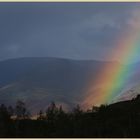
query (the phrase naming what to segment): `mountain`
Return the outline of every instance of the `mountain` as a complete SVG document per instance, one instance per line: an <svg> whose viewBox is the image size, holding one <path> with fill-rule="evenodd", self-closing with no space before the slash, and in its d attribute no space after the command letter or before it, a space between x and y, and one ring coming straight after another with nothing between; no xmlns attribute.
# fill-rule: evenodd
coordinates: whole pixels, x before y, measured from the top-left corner
<svg viewBox="0 0 140 140"><path fill-rule="evenodd" d="M66 109L70 108L81 102L84 91L86 89L86 85L89 80L91 73L94 78L99 70L103 66L104 62L92 61L80 61L64 59L56 58L47 58L49 57L43 58L22 58L6 60L0 62L0 103L10 104L14 104L18 99L25 101L30 110L38 110L42 108L45 109L48 104L52 101L54 101L58 104L62 104Z"/></svg>
<svg viewBox="0 0 140 140"><path fill-rule="evenodd" d="M119 95L118 93L118 97L117 95L114 101L115 102L127 100L130 100L134 98L139 94L140 94L140 63L138 62L139 63L135 63L128 66L130 69L131 67L131 71L129 73L129 77L126 82L123 88L123 89Z"/></svg>
<svg viewBox="0 0 140 140"><path fill-rule="evenodd" d="M117 97L115 102L118 101L116 102L120 101L129 100L136 98L137 95L140 94L140 86L138 83L137 85L125 91L121 94L118 96Z"/></svg>
<svg viewBox="0 0 140 140"><path fill-rule="evenodd" d="M15 105L17 100L23 100L26 104L29 109L33 112L37 112L41 109L45 110L48 105L51 101L55 101L59 105L63 105L64 109L69 110L77 104L82 104L85 98L86 94L85 94L91 80L95 80L100 73L104 66L109 63L118 63L116 62L110 62L90 60L74 60L57 58L42 57L38 58L23 58L11 59L3 61L0 61L0 103L4 103L10 105ZM129 82L126 84L130 85L123 88L128 89L136 84L140 83L140 73L137 68L135 72L134 70L131 74ZM134 66L138 67L139 63ZM94 97L94 91L93 94Z"/></svg>

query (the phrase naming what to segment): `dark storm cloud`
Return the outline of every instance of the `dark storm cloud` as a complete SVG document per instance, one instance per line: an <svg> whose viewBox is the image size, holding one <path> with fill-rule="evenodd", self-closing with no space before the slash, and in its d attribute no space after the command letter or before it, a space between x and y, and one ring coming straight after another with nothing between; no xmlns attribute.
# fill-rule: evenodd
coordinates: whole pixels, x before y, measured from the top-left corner
<svg viewBox="0 0 140 140"><path fill-rule="evenodd" d="M39 56L48 56L69 58L78 59L104 59L108 52L113 49L113 45L118 37L126 28L130 28L129 21L133 20L133 16L140 16L135 13L139 13L139 3L0 3L0 60L4 59L16 57Z"/></svg>

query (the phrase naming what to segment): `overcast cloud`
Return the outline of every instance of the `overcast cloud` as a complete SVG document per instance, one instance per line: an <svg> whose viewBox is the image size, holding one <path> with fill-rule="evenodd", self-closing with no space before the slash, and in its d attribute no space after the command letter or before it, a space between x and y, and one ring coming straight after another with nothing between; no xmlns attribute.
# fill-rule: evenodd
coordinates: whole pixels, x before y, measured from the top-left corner
<svg viewBox="0 0 140 140"><path fill-rule="evenodd" d="M127 29L133 29L136 23L140 21L140 3L0 3L0 60L12 58L23 57L37 57L44 56L68 58L77 59L95 59L104 60L115 48L115 42L119 39L120 35L127 31Z"/></svg>

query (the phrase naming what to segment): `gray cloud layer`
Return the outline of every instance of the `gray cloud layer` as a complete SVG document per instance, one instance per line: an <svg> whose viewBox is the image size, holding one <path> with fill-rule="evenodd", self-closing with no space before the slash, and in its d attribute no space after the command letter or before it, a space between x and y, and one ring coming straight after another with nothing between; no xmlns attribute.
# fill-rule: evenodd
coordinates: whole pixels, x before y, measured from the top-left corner
<svg viewBox="0 0 140 140"><path fill-rule="evenodd" d="M136 22L135 18L139 17L140 7L140 3L0 3L0 60L11 58L20 57L45 56L60 57L78 59L105 59L107 55L113 51L115 42L119 37L119 35L128 29L133 28L133 23Z"/></svg>

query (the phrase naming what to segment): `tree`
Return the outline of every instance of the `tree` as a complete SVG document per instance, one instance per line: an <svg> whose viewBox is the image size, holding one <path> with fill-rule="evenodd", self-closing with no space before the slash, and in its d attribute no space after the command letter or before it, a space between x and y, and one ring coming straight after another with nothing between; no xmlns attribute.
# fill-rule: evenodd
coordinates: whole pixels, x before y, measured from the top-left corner
<svg viewBox="0 0 140 140"><path fill-rule="evenodd" d="M56 118L58 112L58 108L56 106L54 102L53 101L47 109L46 112L46 117L48 121L54 121Z"/></svg>
<svg viewBox="0 0 140 140"><path fill-rule="evenodd" d="M57 110L56 119L60 121L62 120L62 122L65 117L66 119L66 115L65 111L64 111L62 106L60 104L60 106Z"/></svg>
<svg viewBox="0 0 140 140"><path fill-rule="evenodd" d="M45 119L43 115L43 111L41 109L38 114L38 116L37 120L44 120Z"/></svg>
<svg viewBox="0 0 140 140"><path fill-rule="evenodd" d="M23 101L19 100L18 100L16 104L15 110L16 118L19 119L25 119L29 118L29 113L26 108L25 105L25 103Z"/></svg>
<svg viewBox="0 0 140 140"><path fill-rule="evenodd" d="M64 114L65 114L65 113L62 106L60 105L59 109L58 110L58 114L61 114L59 115Z"/></svg>
<svg viewBox="0 0 140 140"><path fill-rule="evenodd" d="M9 130L9 126L11 126L10 120L10 116L6 106L3 104L1 104L0 107L0 137L4 137L7 136Z"/></svg>
<svg viewBox="0 0 140 140"><path fill-rule="evenodd" d="M95 106L92 107L92 112L98 112L99 111L99 107Z"/></svg>
<svg viewBox="0 0 140 140"><path fill-rule="evenodd" d="M63 109L61 105L59 106L61 107L57 107L55 103L53 102L51 102L51 103L48 107L46 111L46 117L48 121L53 121L65 116L66 114Z"/></svg>
<svg viewBox="0 0 140 140"><path fill-rule="evenodd" d="M0 107L0 119L3 120L9 120L10 118L10 116L8 112L7 107L3 104L1 104Z"/></svg>
<svg viewBox="0 0 140 140"><path fill-rule="evenodd" d="M101 112L105 112L105 111L107 107L107 105L103 105L103 103L99 108L99 110L97 111Z"/></svg>
<svg viewBox="0 0 140 140"><path fill-rule="evenodd" d="M14 110L12 106L9 106L7 109L10 116L10 117L14 115Z"/></svg>
<svg viewBox="0 0 140 140"><path fill-rule="evenodd" d="M81 115L83 112L81 108L80 109L80 105L78 105L73 109L73 113L76 115Z"/></svg>

